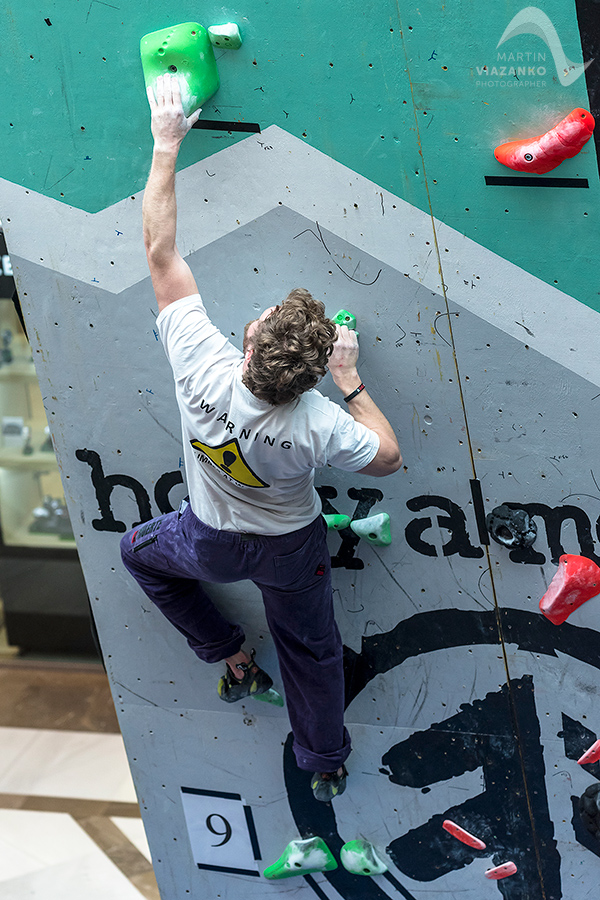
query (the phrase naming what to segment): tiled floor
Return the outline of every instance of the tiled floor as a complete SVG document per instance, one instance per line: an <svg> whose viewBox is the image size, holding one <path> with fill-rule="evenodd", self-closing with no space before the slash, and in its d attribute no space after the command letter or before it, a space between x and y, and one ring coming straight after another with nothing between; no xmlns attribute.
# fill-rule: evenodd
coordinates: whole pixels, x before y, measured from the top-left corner
<svg viewBox="0 0 600 900"><path fill-rule="evenodd" d="M74 900L83 896L88 900L159 900L148 848L106 677L100 665L73 665L57 663L30 663L17 659L0 659L0 896L5 900Z"/></svg>

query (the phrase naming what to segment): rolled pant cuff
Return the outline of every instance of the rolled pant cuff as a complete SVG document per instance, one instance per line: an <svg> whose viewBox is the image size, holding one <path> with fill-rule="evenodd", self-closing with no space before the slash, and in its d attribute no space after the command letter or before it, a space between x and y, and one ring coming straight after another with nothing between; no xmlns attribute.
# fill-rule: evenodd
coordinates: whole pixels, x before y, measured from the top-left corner
<svg viewBox="0 0 600 900"><path fill-rule="evenodd" d="M245 641L245 633L239 625L235 625L232 629L232 635L229 639L224 641L201 644L197 644L194 640L188 640L189 645L198 657L203 661L210 664L216 663L226 659L234 655L240 651Z"/></svg>
<svg viewBox="0 0 600 900"><path fill-rule="evenodd" d="M344 728L344 744L339 750L324 754L316 753L303 747L294 739L293 749L299 769L314 772L334 772L343 764L348 757L351 751L351 742L349 734L346 728Z"/></svg>

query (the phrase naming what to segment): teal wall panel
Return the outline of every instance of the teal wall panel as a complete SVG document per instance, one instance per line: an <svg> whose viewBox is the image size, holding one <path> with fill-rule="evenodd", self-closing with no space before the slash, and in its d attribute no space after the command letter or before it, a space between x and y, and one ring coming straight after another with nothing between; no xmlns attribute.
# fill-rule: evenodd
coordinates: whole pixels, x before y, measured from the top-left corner
<svg viewBox="0 0 600 900"><path fill-rule="evenodd" d="M504 43L499 53L545 54L545 76L536 77L536 86L481 86L478 68L498 64L496 45L509 20L522 8L515 2L490 7L470 2L426 0L418 6L400 6L392 0L350 6L345 2L278 4L250 0L244 7L185 3L145 10L131 0L115 5L98 2L71 4L58 0L47 6L25 4L2 12L2 67L9 90L3 104L0 131L5 148L2 177L80 208L94 212L143 187L148 170L151 144L138 48L142 34L182 21L201 19L204 25L230 20L239 22L245 42L240 50L218 53L222 85L204 115L281 127L421 209L430 210L448 224L530 272L597 309L598 295L588 276L600 234L597 220L598 174L593 142L559 169L559 175L588 177L590 189L573 191L485 187L484 175L506 173L492 155L498 143L547 131L576 106L587 106L585 76L564 88L558 80L551 53L539 36L522 34ZM579 63L581 52L574 1L545 3L568 58ZM183 168L240 139L240 135L200 132L186 143L179 164Z"/></svg>

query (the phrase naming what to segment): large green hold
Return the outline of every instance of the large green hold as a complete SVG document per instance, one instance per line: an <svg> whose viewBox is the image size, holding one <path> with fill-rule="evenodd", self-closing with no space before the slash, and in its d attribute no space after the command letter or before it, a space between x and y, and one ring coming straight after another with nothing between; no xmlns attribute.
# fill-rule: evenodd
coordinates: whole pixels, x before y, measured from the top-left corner
<svg viewBox="0 0 600 900"><path fill-rule="evenodd" d="M206 29L198 23L188 22L147 34L141 39L140 50L146 87L154 87L157 78L169 72L176 75L181 89L183 107L186 117L203 105L218 90L220 82L213 47Z"/></svg>
<svg viewBox="0 0 600 900"><path fill-rule="evenodd" d="M279 859L264 870L264 877L271 880L280 879L324 871L331 871L337 869L337 863L331 852L322 838L317 836L303 840L290 841Z"/></svg>

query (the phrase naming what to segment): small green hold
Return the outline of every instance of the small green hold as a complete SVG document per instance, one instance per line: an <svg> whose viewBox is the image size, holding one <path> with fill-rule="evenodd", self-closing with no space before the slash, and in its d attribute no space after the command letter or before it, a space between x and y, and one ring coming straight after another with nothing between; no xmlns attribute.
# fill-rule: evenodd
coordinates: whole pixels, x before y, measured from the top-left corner
<svg viewBox="0 0 600 900"><path fill-rule="evenodd" d="M239 49L242 44L242 40L239 28L236 23L226 23L224 24L211 26L207 29L210 41L216 47L223 49Z"/></svg>
<svg viewBox="0 0 600 900"><path fill-rule="evenodd" d="M388 870L387 866L378 856L372 844L365 840L357 840L348 842L341 848L340 857L342 864L346 870L354 874L359 875L370 876L382 874Z"/></svg>
<svg viewBox="0 0 600 900"><path fill-rule="evenodd" d="M351 521L349 516L337 514L322 514L327 526L328 530L333 530L338 531L350 526Z"/></svg>
<svg viewBox="0 0 600 900"><path fill-rule="evenodd" d="M345 325L351 330L356 330L356 317L350 313L346 310L342 309L332 318L333 323L337 325Z"/></svg>
<svg viewBox="0 0 600 900"><path fill-rule="evenodd" d="M283 698L277 691L271 688L260 694L252 694L252 699L273 704L273 705L281 707L285 706Z"/></svg>
<svg viewBox="0 0 600 900"><path fill-rule="evenodd" d="M265 878L272 880L325 871L332 871L338 868L336 861L323 839L319 837L314 837L305 840L291 841L287 846L279 859L263 871Z"/></svg>
<svg viewBox="0 0 600 900"><path fill-rule="evenodd" d="M386 546L392 543L390 518L387 513L381 513L368 518L355 520L350 523L350 528L357 536L365 539L371 544L375 546Z"/></svg>

